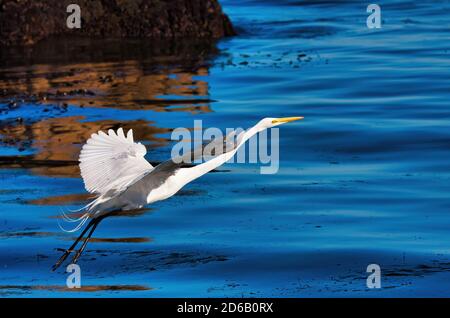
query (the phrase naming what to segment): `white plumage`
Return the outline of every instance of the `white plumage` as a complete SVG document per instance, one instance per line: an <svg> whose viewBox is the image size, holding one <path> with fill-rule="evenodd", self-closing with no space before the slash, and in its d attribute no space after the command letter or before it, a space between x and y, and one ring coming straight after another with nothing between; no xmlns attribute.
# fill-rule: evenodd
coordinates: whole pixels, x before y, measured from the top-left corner
<svg viewBox="0 0 450 318"><path fill-rule="evenodd" d="M101 195L106 193L112 189L117 190L127 186L138 177L144 173L152 170L153 166L144 158L146 151L145 146L140 143L135 143L133 139L133 131L130 129L125 137L123 129L119 128L116 134L111 128L106 135L102 130L91 135L91 137L82 148L79 158L80 164L81 175L84 181L85 187L88 192Z"/></svg>

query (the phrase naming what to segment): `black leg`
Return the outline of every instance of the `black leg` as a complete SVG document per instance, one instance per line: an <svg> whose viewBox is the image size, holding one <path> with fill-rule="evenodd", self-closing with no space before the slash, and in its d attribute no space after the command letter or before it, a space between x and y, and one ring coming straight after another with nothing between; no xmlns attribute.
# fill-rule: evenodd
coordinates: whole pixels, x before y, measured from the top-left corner
<svg viewBox="0 0 450 318"><path fill-rule="evenodd" d="M79 258L83 252L87 244L95 230L98 225L104 217L100 217L94 220L95 222L87 237L85 238L83 243L81 247L73 258L71 263L74 264L76 264Z"/></svg>
<svg viewBox="0 0 450 318"><path fill-rule="evenodd" d="M88 230L91 227L95 224L96 224L96 219L94 219L89 222L89 223L75 241L70 248L66 250L56 263L54 265L52 268L52 271L55 271L62 263L74 249L78 243L84 235Z"/></svg>

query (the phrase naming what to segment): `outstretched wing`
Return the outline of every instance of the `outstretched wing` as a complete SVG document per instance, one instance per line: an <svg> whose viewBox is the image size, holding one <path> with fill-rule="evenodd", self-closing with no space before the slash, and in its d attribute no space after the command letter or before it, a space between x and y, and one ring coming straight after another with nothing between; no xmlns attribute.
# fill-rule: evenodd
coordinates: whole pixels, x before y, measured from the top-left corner
<svg viewBox="0 0 450 318"><path fill-rule="evenodd" d="M153 167L144 157L146 153L146 147L140 143L135 143L133 139L133 133L131 129L128 132L126 138L122 128L119 128L116 133L111 129L106 134L100 130L96 135L95 132L82 148L79 158L81 174L85 185L86 190L92 193L103 194L110 190L117 189L128 186L131 183L140 175L153 169Z"/></svg>

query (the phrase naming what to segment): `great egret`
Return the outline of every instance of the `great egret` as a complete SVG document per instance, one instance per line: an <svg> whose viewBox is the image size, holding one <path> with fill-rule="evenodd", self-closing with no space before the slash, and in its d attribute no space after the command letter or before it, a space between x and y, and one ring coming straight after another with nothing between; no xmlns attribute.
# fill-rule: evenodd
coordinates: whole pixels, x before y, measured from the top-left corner
<svg viewBox="0 0 450 318"><path fill-rule="evenodd" d="M228 146L226 151L201 164L188 167L182 166L186 156L193 160L202 155L202 149L198 149L181 157L170 159L154 167L145 159L146 149L144 145L134 142L132 129L125 135L122 128L117 129L117 133L110 129L107 134L101 131L94 133L82 148L79 158L81 174L87 191L96 194L97 198L82 208L85 212L79 219L73 219L65 216L67 220L80 223L74 230L81 228L88 219L92 219L69 249L67 249L53 267L55 271L74 249L78 243L89 229L90 230L82 245L73 258L72 263L76 263L84 250L90 238L101 220L115 211L135 209L140 208L147 204L166 199L172 196L188 183L227 162L248 139L262 131L292 121L303 119L303 117L287 117L283 118L265 118L252 127L235 136L230 134L218 142L223 146ZM236 136L236 142L230 140Z"/></svg>

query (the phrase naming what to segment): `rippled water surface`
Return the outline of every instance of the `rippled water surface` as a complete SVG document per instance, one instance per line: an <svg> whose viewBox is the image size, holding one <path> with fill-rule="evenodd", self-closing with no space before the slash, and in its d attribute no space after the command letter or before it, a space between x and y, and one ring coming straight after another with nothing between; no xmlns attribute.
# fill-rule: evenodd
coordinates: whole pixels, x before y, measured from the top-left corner
<svg viewBox="0 0 450 318"><path fill-rule="evenodd" d="M185 40L174 43L98 41L51 39L30 50L16 49L0 51L0 294L4 296L56 296L215 297L406 296L450 296L450 17L449 1L391 1L382 5L382 29L370 30L366 27L366 5L360 1L281 1L223 0L223 6L240 35L213 43ZM179 127L193 128L195 119L203 119L203 127L249 127L264 117L281 117L303 115L306 119L280 128L280 169L276 175L260 175L259 164L228 164L189 185L175 197L140 210L124 212L106 219L99 227L80 262L82 273L82 289L67 290L64 268L54 273L49 269L78 233L65 233L57 227L61 209L81 207L88 199L76 164L80 147L94 131L121 127L134 129L136 139L146 143L149 160L155 164L170 157L172 129ZM366 266L374 262L382 266L382 289L366 289Z"/></svg>

